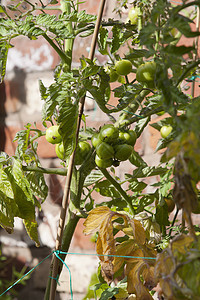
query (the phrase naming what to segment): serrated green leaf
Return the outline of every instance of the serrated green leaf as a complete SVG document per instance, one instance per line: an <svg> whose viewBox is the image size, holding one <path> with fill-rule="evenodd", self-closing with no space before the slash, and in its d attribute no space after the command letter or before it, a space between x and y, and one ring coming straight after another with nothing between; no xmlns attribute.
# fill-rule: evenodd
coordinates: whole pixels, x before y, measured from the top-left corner
<svg viewBox="0 0 200 300"><path fill-rule="evenodd" d="M86 185L86 187L91 185L97 182L103 178L104 176L100 170L92 170L90 174L86 177L84 184L85 187Z"/></svg>
<svg viewBox="0 0 200 300"><path fill-rule="evenodd" d="M103 180L103 181L97 183L95 186L96 191L98 191L102 196L116 198L120 198L120 194L116 191L115 187L107 180Z"/></svg>
<svg viewBox="0 0 200 300"><path fill-rule="evenodd" d="M143 166L143 167L147 166L146 162L145 162L139 154L139 153L134 150L133 149L131 156L129 157L129 161L134 165L137 167L139 167Z"/></svg>
<svg viewBox="0 0 200 300"><path fill-rule="evenodd" d="M78 105L70 103L71 102L61 101L59 104L59 109L60 107L58 121L59 127L59 131L62 137L64 146L65 154L66 157L69 157L72 153L75 148L76 130L77 126L78 112Z"/></svg>
<svg viewBox="0 0 200 300"><path fill-rule="evenodd" d="M42 108L42 120L45 121L50 120L54 112L56 105L58 105L57 99L59 94L59 88L60 88L57 84L53 83L49 88L48 87L45 94L44 88L45 87L40 84L40 88L41 92L42 100L45 100L45 102Z"/></svg>
<svg viewBox="0 0 200 300"><path fill-rule="evenodd" d="M157 223L162 227L163 226L167 226L171 223L169 223L168 208L166 203L165 202L163 206L157 205L156 210L155 218Z"/></svg>
<svg viewBox="0 0 200 300"><path fill-rule="evenodd" d="M107 41L108 35L108 30L106 28L102 27L100 27L98 38L98 43L100 50L106 50Z"/></svg>
<svg viewBox="0 0 200 300"><path fill-rule="evenodd" d="M111 47L111 54L113 54L118 50L121 45L121 42L120 41L122 37L122 33L120 28L118 27L120 26L114 25L112 28L112 33L113 35Z"/></svg>
<svg viewBox="0 0 200 300"><path fill-rule="evenodd" d="M145 49L133 49L131 53L127 55L126 54L126 58L132 60L130 59L135 59L143 57L147 57L145 58L149 57L149 51Z"/></svg>
<svg viewBox="0 0 200 300"><path fill-rule="evenodd" d="M11 184L13 193L14 195L14 199L16 203L18 210L16 217L17 216L23 219L30 220L35 220L35 200L32 194L32 192L30 188L30 185L27 179L24 175L23 173L21 164L19 160L15 159L14 158L13 166L5 169L5 173L6 173Z"/></svg>
<svg viewBox="0 0 200 300"><path fill-rule="evenodd" d="M48 194L48 187L46 184L43 173L37 172L26 172L26 176L30 184L30 188L31 188L33 194L37 197L43 202L46 198Z"/></svg>
<svg viewBox="0 0 200 300"><path fill-rule="evenodd" d="M0 84L3 80L6 72L7 54L8 55L9 44L5 42L1 42L0 45Z"/></svg>
<svg viewBox="0 0 200 300"><path fill-rule="evenodd" d="M111 288L111 287L107 289L101 294L101 296L99 300L107 300L113 297L114 295L119 293L119 288L115 287Z"/></svg>
<svg viewBox="0 0 200 300"><path fill-rule="evenodd" d="M142 119L138 121L134 129L137 135L137 138L141 135L145 127L149 124L150 118L151 117L148 117L144 118L140 118Z"/></svg>
<svg viewBox="0 0 200 300"><path fill-rule="evenodd" d="M14 199L7 197L7 195L1 191L0 192L0 224L4 229L10 233L14 227L14 220L16 208L16 205Z"/></svg>
<svg viewBox="0 0 200 300"><path fill-rule="evenodd" d="M38 225L36 221L24 220L24 224L27 232L30 238L35 242L37 247L41 246L40 245L39 239L38 237L38 233L37 229Z"/></svg>
<svg viewBox="0 0 200 300"><path fill-rule="evenodd" d="M131 179L129 186L129 190L130 189L134 192L138 192L142 191L146 188L147 184L143 182L140 182L136 180L132 181Z"/></svg>
<svg viewBox="0 0 200 300"><path fill-rule="evenodd" d="M164 49L164 53L165 52L175 55L181 56L190 52L196 49L194 47L180 46L171 45L167 45Z"/></svg>
<svg viewBox="0 0 200 300"><path fill-rule="evenodd" d="M141 178L147 177L154 176L162 174L166 172L166 168L161 167L157 166L159 167L152 166L154 167L144 167L142 166L134 170L132 175L128 174L125 175L129 177L129 178L132 177L132 179Z"/></svg>

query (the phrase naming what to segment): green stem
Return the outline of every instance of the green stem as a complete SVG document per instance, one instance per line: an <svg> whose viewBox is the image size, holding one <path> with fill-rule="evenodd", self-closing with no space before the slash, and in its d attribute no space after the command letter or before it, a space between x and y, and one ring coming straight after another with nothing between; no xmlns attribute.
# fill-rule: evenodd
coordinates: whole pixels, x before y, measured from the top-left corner
<svg viewBox="0 0 200 300"><path fill-rule="evenodd" d="M74 38L70 38L65 40L65 52L67 59L66 65L65 66L65 70L66 72L70 72L71 68L72 58L72 52L74 40ZM62 12L67 14L68 16L71 12L71 6L69 2L65 2L61 0L61 8ZM67 30L68 28L69 34L74 34L74 32L71 20L70 22L69 20L66 25Z"/></svg>
<svg viewBox="0 0 200 300"><path fill-rule="evenodd" d="M133 215L135 214L134 211L133 207L132 206L132 201L130 196L126 193L118 182L110 175L106 169L101 168L100 171L101 169L101 171L104 175L116 189L121 195L124 199L128 205Z"/></svg>
<svg viewBox="0 0 200 300"><path fill-rule="evenodd" d="M63 235L63 238L62 251L68 252L74 232L76 228L79 218L70 211L68 213L68 217ZM51 268L50 267L50 272L47 284L46 289L44 300L49 300L51 283L52 278L49 277L52 277L52 268L55 257L55 255L52 259ZM60 260L59 262L58 269L58 275L60 275L63 265ZM61 259L64 260L66 256L66 255L62 254Z"/></svg>
<svg viewBox="0 0 200 300"><path fill-rule="evenodd" d="M66 63L68 63L68 58L66 54L54 43L52 39L47 36L47 34L43 34L43 36L46 40L53 48L58 54L63 62Z"/></svg>
<svg viewBox="0 0 200 300"><path fill-rule="evenodd" d="M126 109L120 116L118 120L115 125L116 127L120 127L120 125L126 125L126 123L124 124L122 123L127 122L128 122L127 126L128 125L132 124L134 122L130 122L130 115L134 114L138 109L139 105L143 100L150 92L151 91L144 89L146 90L142 90L138 96L134 99L132 103L130 103L128 107Z"/></svg>
<svg viewBox="0 0 200 300"><path fill-rule="evenodd" d="M63 168L57 169L59 168L48 168L38 167L22 166L23 171L36 172L47 174L53 174L57 175L66 176L67 172L67 170Z"/></svg>

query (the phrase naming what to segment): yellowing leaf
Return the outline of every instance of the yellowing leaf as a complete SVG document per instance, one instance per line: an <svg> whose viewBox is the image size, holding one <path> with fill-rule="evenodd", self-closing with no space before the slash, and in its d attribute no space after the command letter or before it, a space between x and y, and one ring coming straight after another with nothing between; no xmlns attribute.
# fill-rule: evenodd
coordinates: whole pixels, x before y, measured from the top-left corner
<svg viewBox="0 0 200 300"><path fill-rule="evenodd" d="M176 254L176 252L182 253L185 254L187 250L190 246L193 241L194 243L194 238L188 235L180 234L182 235L177 236L173 241L171 244L171 248L174 255Z"/></svg>
<svg viewBox="0 0 200 300"><path fill-rule="evenodd" d="M111 210L106 206L102 206L95 208L89 212L89 214L85 222L84 223L85 228L83 232L86 234L91 234L95 233L100 230L99 229L102 223L107 217L111 212Z"/></svg>
<svg viewBox="0 0 200 300"><path fill-rule="evenodd" d="M128 239L130 240L125 241L118 245L117 244L116 251L116 255L121 256L128 256L134 249L135 251L135 247L137 247L135 243L132 239ZM118 271L123 264L126 258L122 257L114 257L113 266L114 264L114 273Z"/></svg>
<svg viewBox="0 0 200 300"><path fill-rule="evenodd" d="M140 277L141 277L143 270L143 269L147 267L146 263L142 260L140 261L139 261L134 265L130 271L127 276L127 289L128 293L135 293L137 297L137 300L153 300L152 296L150 295L148 290L143 284L141 281Z"/></svg>
<svg viewBox="0 0 200 300"><path fill-rule="evenodd" d="M24 220L24 224L27 232L31 239L35 242L37 247L41 246L40 245L40 243L38 237L38 233L37 229L38 225L36 221L34 221Z"/></svg>
<svg viewBox="0 0 200 300"><path fill-rule="evenodd" d="M139 244L143 245L145 243L146 237L145 231L142 225L139 221L135 219L131 219L129 222L129 223L131 226L133 230L133 234L136 242Z"/></svg>

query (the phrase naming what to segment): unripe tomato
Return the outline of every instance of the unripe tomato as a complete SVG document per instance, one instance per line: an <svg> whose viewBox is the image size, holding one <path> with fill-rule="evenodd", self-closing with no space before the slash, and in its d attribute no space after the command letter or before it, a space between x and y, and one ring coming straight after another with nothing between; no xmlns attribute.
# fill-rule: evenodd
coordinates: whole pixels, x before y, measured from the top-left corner
<svg viewBox="0 0 200 300"><path fill-rule="evenodd" d="M161 133L162 138L166 138L172 131L173 127L172 129L172 126L168 125L163 125L165 126L162 126L160 130L160 135Z"/></svg>
<svg viewBox="0 0 200 300"><path fill-rule="evenodd" d="M95 146L95 149L98 145L99 144L102 142L100 138L99 133L96 133L92 136L91 141L91 142L94 148Z"/></svg>
<svg viewBox="0 0 200 300"><path fill-rule="evenodd" d="M126 144L134 146L135 142L136 142L137 136L135 132L136 131L130 130L124 132L122 131L120 131L119 134L119 139L122 143L126 143Z"/></svg>
<svg viewBox="0 0 200 300"><path fill-rule="evenodd" d="M56 143L55 150L57 157L61 159L62 160L64 160L64 146L62 141L61 143L57 144Z"/></svg>
<svg viewBox="0 0 200 300"><path fill-rule="evenodd" d="M152 61L153 62L147 62L139 66L136 73L136 78L138 82L145 83L147 84L147 86L152 88L156 85L154 85L154 80L156 69L156 63Z"/></svg>
<svg viewBox="0 0 200 300"><path fill-rule="evenodd" d="M115 158L120 161L124 161L128 159L132 152L133 148L131 145L126 144L123 144L119 145L115 145L114 148L115 154Z"/></svg>
<svg viewBox="0 0 200 300"><path fill-rule="evenodd" d="M114 82L118 80L119 76L119 75L115 69L113 68L108 68L107 70L107 74L108 74L110 78L109 82Z"/></svg>
<svg viewBox="0 0 200 300"><path fill-rule="evenodd" d="M111 166L112 166L113 161L112 158L106 159L102 159L96 154L95 158L95 162L98 167L101 168L107 168Z"/></svg>
<svg viewBox="0 0 200 300"><path fill-rule="evenodd" d="M132 70L132 64L129 60L125 59L124 59L117 61L115 64L115 68L116 72L120 75L124 75L124 76L129 74Z"/></svg>
<svg viewBox="0 0 200 300"><path fill-rule="evenodd" d="M85 141L80 141L77 146L76 150L75 159L75 164L78 165L82 164L85 159L89 153L91 149L91 147L89 143Z"/></svg>
<svg viewBox="0 0 200 300"><path fill-rule="evenodd" d="M105 125L101 128L99 136L101 140L107 143L111 143L115 142L115 141L119 136L119 132L118 128L114 127L114 125L112 124L108 124L106 125Z"/></svg>
<svg viewBox="0 0 200 300"><path fill-rule="evenodd" d="M128 17L131 22L131 24L135 25L136 24L137 24L139 12L139 8L135 7L133 7L129 10L128 15Z"/></svg>
<svg viewBox="0 0 200 300"><path fill-rule="evenodd" d="M62 138L58 131L59 127L60 126L55 125L50 127L46 130L46 134L45 136L47 141L52 144L57 144L61 142L62 140Z"/></svg>
<svg viewBox="0 0 200 300"><path fill-rule="evenodd" d="M96 152L99 157L99 158L104 159L109 159L114 157L114 150L112 146L104 142L100 143L96 148Z"/></svg>

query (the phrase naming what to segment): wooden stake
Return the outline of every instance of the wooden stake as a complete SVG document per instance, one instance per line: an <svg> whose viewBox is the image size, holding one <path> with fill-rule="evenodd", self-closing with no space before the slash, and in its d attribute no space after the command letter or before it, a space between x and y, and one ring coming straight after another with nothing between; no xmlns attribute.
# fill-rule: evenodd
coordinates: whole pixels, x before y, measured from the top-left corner
<svg viewBox="0 0 200 300"><path fill-rule="evenodd" d="M199 31L200 19L200 8L198 5L197 7L197 18L196 27L196 31ZM198 57L198 48L199 36L197 36L195 41L195 45L197 52L194 56L194 61L196 61ZM192 97L194 97L195 93L195 78L192 82L191 93Z"/></svg>
<svg viewBox="0 0 200 300"><path fill-rule="evenodd" d="M73 169L76 147L75 148L75 149L70 158L64 191L61 210L60 215L59 224L57 234L55 250L59 250L61 247L64 228L67 209L68 205L68 201L70 192L70 188L73 170ZM88 58L92 60L93 60L97 41L98 34L102 18L104 8L106 0L101 0L99 10L95 27L91 44L90 52ZM58 266L59 260L55 255L53 259L52 274L51 284L50 295L50 300L54 300L55 298L57 282L56 282L55 278L57 278L58 270ZM76 135L76 146L77 146L78 139L80 127L83 111L84 111L85 97L84 97L80 99L79 106L79 111L77 128Z"/></svg>

